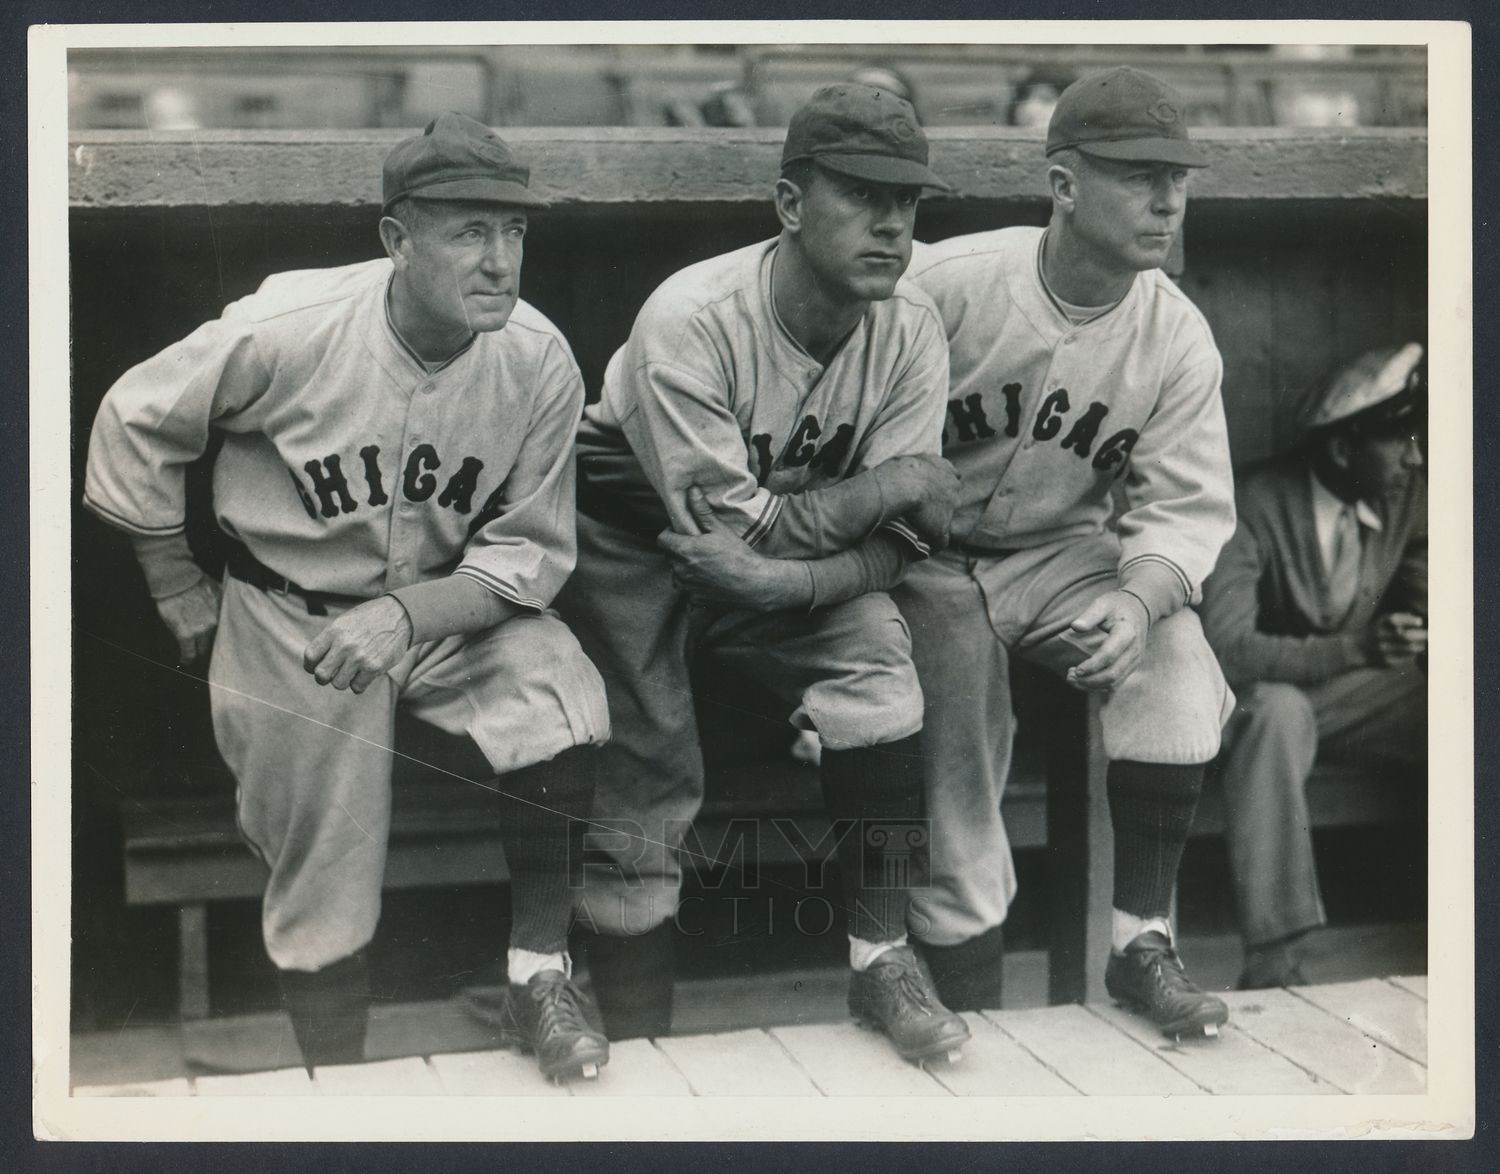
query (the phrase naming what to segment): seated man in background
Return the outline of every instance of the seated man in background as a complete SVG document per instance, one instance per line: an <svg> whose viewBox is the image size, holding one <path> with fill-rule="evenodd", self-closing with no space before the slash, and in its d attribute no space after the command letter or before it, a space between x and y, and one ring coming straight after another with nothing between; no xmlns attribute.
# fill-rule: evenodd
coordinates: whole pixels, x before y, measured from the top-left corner
<svg viewBox="0 0 1500 1174"><path fill-rule="evenodd" d="M529 190L529 171L489 129L459 114L446 114L393 148L384 162L380 235L388 256L350 266L279 273L186 338L124 374L103 400L90 440L84 504L129 535L162 620L176 639L183 665L213 654L208 670L216 742L238 785L238 828L268 869L261 929L307 1067L361 1061L371 999L364 956L379 919L390 822L393 725L397 705L467 742L474 777L498 793L512 897L507 1026L549 1077L590 1073L607 1060L607 1041L589 1025L565 949L571 907L569 839L589 813L593 777L586 748L609 736L603 684L570 632L547 607L575 563L573 440L584 397L580 373L560 332L517 296L528 213L546 204ZM185 534L185 467L204 453L214 431L225 437L213 471L217 523L234 543L222 588L193 562Z"/></svg>
<svg viewBox="0 0 1500 1174"><path fill-rule="evenodd" d="M1228 847L1246 959L1239 986L1257 988L1298 982L1308 932L1326 922L1315 869L1305 785L1316 757L1421 770L1426 759L1427 534L1419 344L1369 352L1342 371L1315 404L1301 448L1250 473L1238 487L1238 528L1205 587L1202 614L1206 632L1240 700L1226 731L1220 766L1226 806Z"/></svg>

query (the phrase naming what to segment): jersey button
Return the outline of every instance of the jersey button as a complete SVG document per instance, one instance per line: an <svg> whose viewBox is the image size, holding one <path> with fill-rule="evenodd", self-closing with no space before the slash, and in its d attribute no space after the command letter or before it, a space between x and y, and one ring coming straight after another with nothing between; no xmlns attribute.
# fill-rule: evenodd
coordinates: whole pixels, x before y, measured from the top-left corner
<svg viewBox="0 0 1500 1174"><path fill-rule="evenodd" d="M431 383L423 384L420 390L425 394L431 394L435 389L435 385Z"/></svg>

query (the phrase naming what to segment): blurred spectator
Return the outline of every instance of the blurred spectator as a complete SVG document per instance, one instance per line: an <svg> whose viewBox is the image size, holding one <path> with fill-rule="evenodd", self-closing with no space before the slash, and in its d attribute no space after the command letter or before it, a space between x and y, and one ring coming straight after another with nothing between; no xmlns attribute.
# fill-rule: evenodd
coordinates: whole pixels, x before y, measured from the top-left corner
<svg viewBox="0 0 1500 1174"><path fill-rule="evenodd" d="M1335 80L1330 80L1326 87L1304 88L1296 83L1281 83L1273 103L1274 114L1277 125L1304 127L1357 127L1362 123L1359 98Z"/></svg>
<svg viewBox="0 0 1500 1174"><path fill-rule="evenodd" d="M1006 115L1006 122L1011 126L1045 128L1049 123L1060 94L1078 77L1074 72L1063 67L1051 65L1040 65L1033 68L1016 83Z"/></svg>
<svg viewBox="0 0 1500 1174"><path fill-rule="evenodd" d="M890 92L916 106L914 86L909 78L894 65L887 62L870 62L861 65L851 72L845 80L862 84Z"/></svg>
<svg viewBox="0 0 1500 1174"><path fill-rule="evenodd" d="M1219 763L1226 813L1226 839L1245 956L1241 989L1297 984L1308 933L1326 922L1315 866L1305 787L1316 758L1414 772L1420 779L1426 760L1427 510L1420 439L1424 406L1419 343L1369 352L1343 370L1313 407L1302 447L1250 473L1238 487L1238 527L1203 589L1201 612L1205 632L1239 698L1226 728Z"/></svg>
<svg viewBox="0 0 1500 1174"><path fill-rule="evenodd" d="M700 106L704 125L724 127L748 127L756 125L756 119L749 97L739 82L719 85Z"/></svg>
<svg viewBox="0 0 1500 1174"><path fill-rule="evenodd" d="M148 90L144 98L144 119L146 128L154 131L199 129L202 125L193 96L183 88L170 86L156 86Z"/></svg>

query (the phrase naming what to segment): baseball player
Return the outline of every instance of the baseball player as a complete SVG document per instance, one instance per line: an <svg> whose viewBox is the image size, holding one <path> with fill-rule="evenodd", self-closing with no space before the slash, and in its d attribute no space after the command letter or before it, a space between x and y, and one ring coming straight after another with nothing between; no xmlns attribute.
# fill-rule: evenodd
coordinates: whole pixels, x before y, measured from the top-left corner
<svg viewBox="0 0 1500 1174"><path fill-rule="evenodd" d="M607 1060L606 1040L589 1026L567 959L569 821L587 819L593 781L587 758L609 732L601 679L549 605L575 561L573 438L584 397L580 376L564 338L517 294L528 212L546 205L528 190L529 171L491 130L459 114L446 114L393 148L383 164L382 260L329 269L281 273L173 346L124 374L104 400L91 437L84 502L102 518L130 533L157 607L188 664L211 650L212 713L218 745L237 779L239 827L268 868L262 934L308 1067L362 1059L369 995L363 952L378 923L389 824L392 727L396 704L451 734L466 734L482 775L498 775L514 915L508 959L513 1034L551 1077L592 1070ZM184 536L184 466L203 453L214 430L224 435L212 482L218 523L235 544L222 588L192 562Z"/></svg>
<svg viewBox="0 0 1500 1174"><path fill-rule="evenodd" d="M957 1009L998 1005L1002 926L1016 881L998 809L1013 740L1007 659L1022 655L1101 697L1114 851L1112 950L1104 976L1111 996L1148 1016L1166 1034L1217 1032L1226 1005L1190 983L1176 954L1168 918L1181 854L1207 762L1213 759L1232 699L1190 604L1234 525L1231 472L1220 394L1221 361L1205 320L1160 269L1184 216L1189 171L1206 161L1188 136L1180 95L1147 74L1124 67L1085 77L1067 88L1052 115L1046 143L1052 212L1047 228L1018 227L958 237L915 250L909 277L937 303L949 342L951 368L943 451L963 477L949 549L915 565L893 594L908 622L928 708L920 742L932 828L932 927L922 943L943 1000ZM1122 512L1109 526L1117 488Z"/></svg>
<svg viewBox="0 0 1500 1174"><path fill-rule="evenodd" d="M1316 757L1421 772L1426 762L1427 679L1421 659L1427 644L1428 581L1426 484L1420 435L1424 394L1420 374L1421 346L1415 342L1368 352L1344 368L1314 403L1299 447L1248 472L1238 487L1238 527L1204 587L1202 610L1205 632L1239 695L1218 765L1226 810L1226 841L1246 959L1238 984L1248 989L1305 982L1300 968L1312 931L1326 923L1316 870L1305 786Z"/></svg>
<svg viewBox="0 0 1500 1174"><path fill-rule="evenodd" d="M779 237L684 268L654 292L607 369L601 401L587 408L580 432L580 567L558 603L606 679L614 737L601 753L595 820L617 831L591 840L608 865L587 868L579 921L595 932L588 945L590 975L609 1037L664 1034L671 1024L671 929L680 879L677 843L702 802L703 772L687 669L695 651L705 646L794 705L793 725L816 731L823 745L822 782L828 813L844 834L836 849L849 921L852 1014L888 1034L903 1057L919 1060L951 1053L969 1036L964 1020L943 1008L905 937L906 887L882 888L868 858L887 831L908 832L922 811L915 742L923 708L904 623L883 589L944 539L957 481L937 453L948 374L941 324L929 299L903 280L920 191L947 186L927 167L928 147L910 104L889 92L846 82L821 89L790 121L774 200L782 228Z"/></svg>

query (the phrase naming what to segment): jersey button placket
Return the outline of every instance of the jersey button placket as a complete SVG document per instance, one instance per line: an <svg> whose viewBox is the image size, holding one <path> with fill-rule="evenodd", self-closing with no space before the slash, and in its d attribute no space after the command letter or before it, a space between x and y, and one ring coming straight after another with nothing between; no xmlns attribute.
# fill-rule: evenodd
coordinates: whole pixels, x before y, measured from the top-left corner
<svg viewBox="0 0 1500 1174"><path fill-rule="evenodd" d="M424 443L422 417L417 396L413 395L409 401L406 436L397 492L399 503L397 512L391 523L387 576L388 590L407 585L412 581L408 573L410 548L415 539L411 531L418 505L406 496L404 490L406 463L414 449ZM435 389L436 383L429 379L417 385L414 391L423 395L431 393Z"/></svg>

